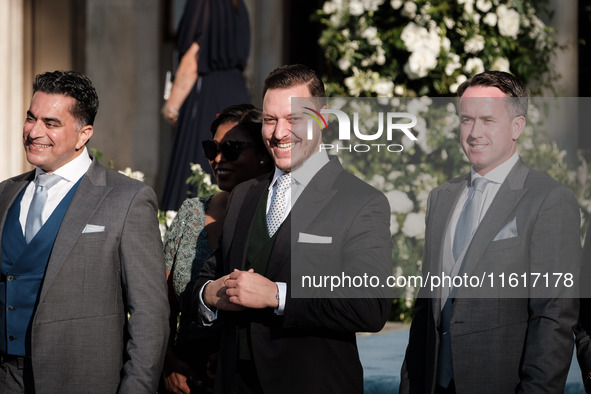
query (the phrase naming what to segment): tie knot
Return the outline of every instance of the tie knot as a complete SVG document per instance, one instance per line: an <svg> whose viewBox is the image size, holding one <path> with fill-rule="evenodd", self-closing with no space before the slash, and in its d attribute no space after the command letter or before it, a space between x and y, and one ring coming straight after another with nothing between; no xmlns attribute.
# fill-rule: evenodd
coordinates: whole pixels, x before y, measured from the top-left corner
<svg viewBox="0 0 591 394"><path fill-rule="evenodd" d="M39 174L37 177L37 184L47 190L54 186L61 178L60 176L54 174L42 173L44 174Z"/></svg>
<svg viewBox="0 0 591 394"><path fill-rule="evenodd" d="M483 192L486 187L488 182L489 182L486 178L482 177L479 177L472 180L472 187L476 190L482 192Z"/></svg>
<svg viewBox="0 0 591 394"><path fill-rule="evenodd" d="M277 191L281 191L285 190L290 187L291 183L291 175L292 174L288 173L279 177L277 181Z"/></svg>

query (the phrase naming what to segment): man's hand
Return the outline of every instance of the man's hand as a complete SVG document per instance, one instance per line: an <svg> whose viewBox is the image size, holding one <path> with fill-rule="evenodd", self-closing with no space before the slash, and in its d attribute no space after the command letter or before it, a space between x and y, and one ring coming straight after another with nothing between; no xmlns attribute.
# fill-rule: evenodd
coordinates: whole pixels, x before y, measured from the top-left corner
<svg viewBox="0 0 591 394"><path fill-rule="evenodd" d="M245 308L241 306L231 302L227 293L227 289L225 284L230 275L226 275L218 279L207 284L203 292L203 300L208 307L212 308L216 308L220 310L233 311L239 311Z"/></svg>
<svg viewBox="0 0 591 394"><path fill-rule="evenodd" d="M167 351L163 370L163 374L166 390L171 393L180 394L188 394L192 392L188 384L188 380L193 380L194 376L190 366L175 356L169 348Z"/></svg>
<svg viewBox="0 0 591 394"><path fill-rule="evenodd" d="M248 308L261 309L269 307L272 308L279 308L279 301L277 298L278 289L276 283L259 274L255 273L253 269L246 271L242 271L235 269L225 280L226 294L232 304Z"/></svg>

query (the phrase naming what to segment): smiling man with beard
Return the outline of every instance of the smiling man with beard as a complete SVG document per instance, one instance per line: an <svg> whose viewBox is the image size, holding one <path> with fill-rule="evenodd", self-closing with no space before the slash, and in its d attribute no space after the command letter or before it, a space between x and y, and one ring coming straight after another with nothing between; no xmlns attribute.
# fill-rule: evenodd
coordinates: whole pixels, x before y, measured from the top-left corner
<svg viewBox="0 0 591 394"><path fill-rule="evenodd" d="M205 322L222 318L224 329L215 391L223 393L363 393L363 375L354 333L361 331L378 331L384 326L389 310L390 300L369 295L357 298L300 298L293 296L298 278L292 274L294 266L306 263L304 270L328 265L343 272L374 272L386 277L391 271L390 209L385 196L343 169L337 158L329 158L325 151L320 151L321 131L315 124L312 138L308 139L306 125L300 109L293 110L294 98L301 98L306 106L318 110L324 106L324 87L316 73L303 65L289 65L273 70L265 80L263 107L263 139L277 166L272 176L249 181L236 187L231 196L219 248L202 270L195 291L196 303Z"/></svg>

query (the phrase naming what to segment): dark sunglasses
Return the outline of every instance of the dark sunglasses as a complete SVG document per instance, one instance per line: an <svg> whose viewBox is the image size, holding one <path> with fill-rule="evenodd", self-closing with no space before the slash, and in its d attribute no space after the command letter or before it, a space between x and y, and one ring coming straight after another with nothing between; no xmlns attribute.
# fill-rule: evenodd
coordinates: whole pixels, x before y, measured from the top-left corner
<svg viewBox="0 0 591 394"><path fill-rule="evenodd" d="M252 142L236 141L226 141L220 144L212 140L202 141L203 150L206 158L211 161L215 160L218 154L221 152L226 161L235 161L240 155L245 148L249 146L256 146L257 144Z"/></svg>

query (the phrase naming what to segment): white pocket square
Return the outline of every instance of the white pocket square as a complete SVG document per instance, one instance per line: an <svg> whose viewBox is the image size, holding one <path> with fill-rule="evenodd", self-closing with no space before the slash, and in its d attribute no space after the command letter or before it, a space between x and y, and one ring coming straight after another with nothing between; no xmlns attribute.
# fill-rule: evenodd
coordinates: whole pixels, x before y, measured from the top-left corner
<svg viewBox="0 0 591 394"><path fill-rule="evenodd" d="M91 233L104 232L105 230L105 226L95 225L91 224L87 224L83 230L82 233Z"/></svg>
<svg viewBox="0 0 591 394"><path fill-rule="evenodd" d="M304 233L300 232L299 235L298 242L301 243L305 243L326 244L331 244L332 242L332 237L328 236L322 236Z"/></svg>
<svg viewBox="0 0 591 394"><path fill-rule="evenodd" d="M516 217L515 217L502 228L497 234L493 240L494 241L492 242L506 239L513 238L518 236L517 228Z"/></svg>

